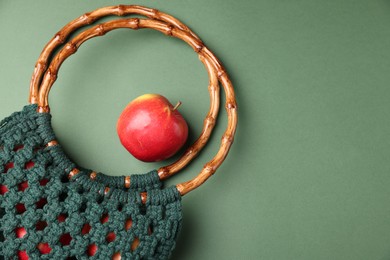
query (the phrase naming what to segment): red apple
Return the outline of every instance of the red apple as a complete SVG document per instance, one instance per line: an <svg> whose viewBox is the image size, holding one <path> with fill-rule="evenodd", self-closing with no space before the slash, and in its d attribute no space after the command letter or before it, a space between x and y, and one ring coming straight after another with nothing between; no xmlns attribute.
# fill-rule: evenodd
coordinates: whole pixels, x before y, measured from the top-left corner
<svg viewBox="0 0 390 260"><path fill-rule="evenodd" d="M156 94L146 94L137 98L128 104L120 116L117 125L117 131L122 145L136 158L142 161L149 162L161 161L172 156L183 146L187 139L188 133L188 127L186 121L175 107L163 96Z"/></svg>

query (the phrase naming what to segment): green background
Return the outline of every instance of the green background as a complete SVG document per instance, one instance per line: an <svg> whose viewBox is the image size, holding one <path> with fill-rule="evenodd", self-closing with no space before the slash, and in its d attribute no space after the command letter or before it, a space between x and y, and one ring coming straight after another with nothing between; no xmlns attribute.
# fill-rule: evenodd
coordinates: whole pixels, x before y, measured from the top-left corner
<svg viewBox="0 0 390 260"><path fill-rule="evenodd" d="M87 1L71 0L63 1L41 0L37 1L3 0L0 4L0 119L20 109L27 103L29 83L35 62L47 41L66 23L84 13L103 6L118 4L139 4L157 8L176 17L193 29L223 62L235 86L239 108L239 127L231 153L216 174L203 186L183 198L184 222L172 259L390 259L390 126L389 121L390 101L390 0L339 0L319 1L307 0L199 1L178 0L160 1ZM130 156L120 144L116 134L115 123L121 111L129 101L144 93L161 93L172 101L182 100L181 111L188 121L191 129L190 141L194 141L199 134L208 108L207 73L192 49L182 42L150 30L118 30L103 37L89 41L73 56L64 63L50 97L54 127L60 141L71 157L80 165L113 175L127 174L146 171L164 165L169 162L147 164L139 162ZM201 155L182 172L169 180L168 184L177 183L194 177L217 150L226 124L226 112L222 110L215 132Z"/></svg>

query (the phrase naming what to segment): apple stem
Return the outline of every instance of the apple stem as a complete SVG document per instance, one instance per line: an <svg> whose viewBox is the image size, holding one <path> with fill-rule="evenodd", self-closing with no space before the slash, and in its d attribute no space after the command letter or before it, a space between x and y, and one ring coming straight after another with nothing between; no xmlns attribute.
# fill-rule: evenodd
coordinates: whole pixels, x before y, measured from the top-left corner
<svg viewBox="0 0 390 260"><path fill-rule="evenodd" d="M180 106L182 103L181 101L177 101L179 102L174 106L173 111L177 110Z"/></svg>

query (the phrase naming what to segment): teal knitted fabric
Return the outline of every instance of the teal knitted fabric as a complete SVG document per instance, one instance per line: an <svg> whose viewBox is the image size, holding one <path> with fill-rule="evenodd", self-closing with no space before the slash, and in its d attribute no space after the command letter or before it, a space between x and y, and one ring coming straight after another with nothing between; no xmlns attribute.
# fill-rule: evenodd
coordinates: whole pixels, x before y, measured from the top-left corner
<svg viewBox="0 0 390 260"><path fill-rule="evenodd" d="M181 225L182 214L180 194L175 187L163 188L155 170L142 175L131 175L131 188L124 188L124 176L120 177L107 176L100 172L93 181L89 176L91 170L80 168L67 157L60 145L45 147L47 143L56 138L51 126L51 114L36 113L37 105L27 105L21 112L17 112L0 122L0 255L7 259L45 259L119 259L119 255L124 259L168 259L175 245L175 241ZM68 174L76 166L81 172L69 180ZM147 202L142 204L140 192L147 192ZM108 193L104 194L106 186L111 187Z"/></svg>

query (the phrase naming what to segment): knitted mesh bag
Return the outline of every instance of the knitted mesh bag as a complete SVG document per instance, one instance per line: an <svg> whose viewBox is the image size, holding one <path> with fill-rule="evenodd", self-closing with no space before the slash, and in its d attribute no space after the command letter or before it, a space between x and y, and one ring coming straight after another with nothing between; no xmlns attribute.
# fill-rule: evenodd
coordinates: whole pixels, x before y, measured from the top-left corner
<svg viewBox="0 0 390 260"><path fill-rule="evenodd" d="M91 256L98 259L109 259L117 252L121 252L124 259L135 258L167 259L174 246L181 219L181 208L180 195L175 188L162 189L156 170L144 175L131 175L131 184L128 190L123 189L124 177L111 177L101 174L97 175L94 182L90 177L91 171L82 169L70 180L67 174L77 167L64 153L59 145L44 147L47 143L55 138L50 123L50 114L38 113L36 105L30 105L3 121L0 131L0 166L2 191L1 212L1 254L8 258L24 252L32 259L61 259L74 256L81 258ZM148 192L147 201L143 205L140 192ZM106 186L112 189L105 192Z"/></svg>
<svg viewBox="0 0 390 260"><path fill-rule="evenodd" d="M236 102L232 85L220 62L190 29L171 16L156 10L138 6L120 6L101 8L75 19L61 29L42 51L35 68L31 82L29 104L20 111L14 113L0 122L0 259L167 259L171 255L182 222L181 197L201 185L213 174L226 158L233 140L237 122ZM117 28L139 29L144 28L154 29L187 42L198 54L209 74L210 109L200 136L175 163L144 174L135 174L127 176L111 176L81 167L72 161L66 154L57 140L51 124L51 116L47 97L63 61L77 50L82 43L91 38L102 35ZM219 151L194 179L171 187L163 187L162 181L180 171L197 155L207 142L214 127L220 104L219 89L220 82L225 91L228 126L223 136ZM72 33L107 16L128 16L134 14L147 18L124 18L107 21L88 28L71 38Z"/></svg>

